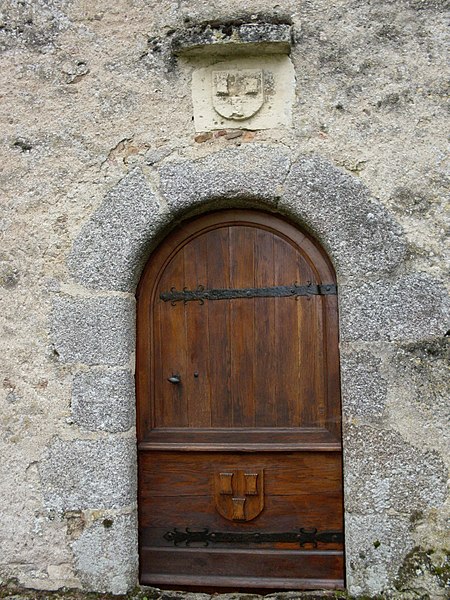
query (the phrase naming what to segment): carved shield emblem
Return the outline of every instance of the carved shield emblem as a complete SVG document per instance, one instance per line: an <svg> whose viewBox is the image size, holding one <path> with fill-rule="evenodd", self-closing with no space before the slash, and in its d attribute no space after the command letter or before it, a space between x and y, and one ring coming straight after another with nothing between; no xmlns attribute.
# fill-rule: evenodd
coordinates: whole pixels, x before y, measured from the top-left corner
<svg viewBox="0 0 450 600"><path fill-rule="evenodd" d="M244 522L252 520L260 514L264 507L264 491L263 470L247 469L249 470L232 470L215 473L215 502L217 511L226 519L236 522Z"/></svg>
<svg viewBox="0 0 450 600"><path fill-rule="evenodd" d="M263 74L262 70L252 69L238 70L218 71L212 72L213 96L212 101L215 111L221 116L231 120L243 120L249 118L258 112L264 103L264 87Z"/></svg>

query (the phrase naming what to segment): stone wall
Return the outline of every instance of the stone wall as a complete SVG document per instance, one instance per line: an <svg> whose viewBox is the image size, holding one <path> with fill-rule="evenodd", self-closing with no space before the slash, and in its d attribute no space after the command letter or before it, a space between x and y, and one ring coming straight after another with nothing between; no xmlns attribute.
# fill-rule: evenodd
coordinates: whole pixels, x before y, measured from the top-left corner
<svg viewBox="0 0 450 600"><path fill-rule="evenodd" d="M449 466L446 387L447 373L445 227L445 1L414 0L343 0L332 3L323 0L247 1L60 0L4 0L0 19L3 157L0 269L1 334L0 573L5 582L14 577L24 586L51 590L62 586L123 593L137 583L134 399L134 292L143 264L164 233L186 216L219 206L256 206L278 211L310 229L326 248L335 265L340 287L341 349L344 430L347 585L352 595L381 593L394 597L445 597L448 500L445 488ZM194 131L190 81L195 65L192 58L174 56L173 49L189 28L207 23L293 23L294 37L291 57L297 76L292 128L199 134Z"/></svg>

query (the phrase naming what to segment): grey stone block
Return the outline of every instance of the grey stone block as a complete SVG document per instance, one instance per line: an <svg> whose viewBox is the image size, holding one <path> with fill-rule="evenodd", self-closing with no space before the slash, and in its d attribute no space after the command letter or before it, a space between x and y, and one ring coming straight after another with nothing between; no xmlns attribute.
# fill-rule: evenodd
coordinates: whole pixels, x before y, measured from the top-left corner
<svg viewBox="0 0 450 600"><path fill-rule="evenodd" d="M445 501L446 491L447 470L441 458L434 452L424 452L408 443L396 432L365 426L348 425L344 428L345 466L345 505L347 511L363 513L386 513L390 511L410 515L415 511L424 511L438 507Z"/></svg>
<svg viewBox="0 0 450 600"><path fill-rule="evenodd" d="M106 431L113 432L128 431L135 423L135 410L134 377L130 371L117 371L102 373L96 372L80 372L74 377L71 408L74 422L83 428L93 431Z"/></svg>
<svg viewBox="0 0 450 600"><path fill-rule="evenodd" d="M376 594L392 590L392 584L403 562L404 556L413 548L414 544L410 534L411 524L408 518L396 515L379 514L359 515L346 513L345 523L346 555L347 567L346 571L348 592L356 597L366 594L372 597Z"/></svg>
<svg viewBox="0 0 450 600"><path fill-rule="evenodd" d="M93 523L89 528L85 529L79 538L74 542L72 547L75 561L75 569L85 589L100 592L107 592L115 594L125 594L137 584L137 568L138 562L137 539L137 524L135 514L131 515L119 515L108 519L108 527L106 527L101 520Z"/></svg>
<svg viewBox="0 0 450 600"><path fill-rule="evenodd" d="M148 255L150 242L167 220L167 215L162 214L157 201L142 173L136 169L125 177L109 192L100 206L81 230L74 243L68 262L69 269L75 280L89 288L120 290L134 292L142 267Z"/></svg>
<svg viewBox="0 0 450 600"><path fill-rule="evenodd" d="M148 596L148 600L211 600L211 594L208 594L196 592L191 592L176 590L167 590L161 591L161 589L149 586L144 586L143 588L145 596ZM252 600L252 596L248 594L245 594L245 600ZM214 599L221 599L221 595L217 594L214 594ZM228 596L238 596L238 594L231 594Z"/></svg>
<svg viewBox="0 0 450 600"><path fill-rule="evenodd" d="M436 339L422 340L417 342L404 344L397 348L390 364L392 371L391 377L395 383L395 404L400 399L408 406L412 406L415 414L426 424L429 432L431 427L440 432L436 434L443 443L450 447L449 412L449 391L450 337L444 337Z"/></svg>
<svg viewBox="0 0 450 600"><path fill-rule="evenodd" d="M306 224L324 245L329 252L340 275L348 276L363 275L392 271L403 259L405 251L405 243L402 230L385 209L371 200L367 189L360 180L345 173L327 161L316 156L302 158L293 164L285 185L285 191L278 207Z"/></svg>
<svg viewBox="0 0 450 600"><path fill-rule="evenodd" d="M381 340L399 341L414 340L444 335L448 327L448 296L443 284L424 274L413 274L393 280L380 280L373 282L355 282L340 287L341 340L364 340L368 341Z"/></svg>
<svg viewBox="0 0 450 600"><path fill-rule="evenodd" d="M343 351L341 355L342 406L344 416L348 419L355 418L372 419L379 419L383 414L385 407L387 392L387 384L380 371L381 360L366 351Z"/></svg>
<svg viewBox="0 0 450 600"><path fill-rule="evenodd" d="M227 28L211 25L191 27L177 32L172 39L172 52L177 55L183 55L192 56L204 54L224 54L237 53L241 56L246 54L283 53L289 53L292 41L292 28L290 24L282 23L259 22L232 25Z"/></svg>
<svg viewBox="0 0 450 600"><path fill-rule="evenodd" d="M89 298L61 296L55 299L52 314L52 338L55 350L62 362L72 362L93 365L129 365L131 355L134 350L134 302L130 299L115 297Z"/></svg>
<svg viewBox="0 0 450 600"><path fill-rule="evenodd" d="M136 450L134 441L121 438L94 440L73 440L67 441L55 438L49 447L46 455L39 466L46 507L60 511L71 510L117 508L129 506L136 501Z"/></svg>
<svg viewBox="0 0 450 600"><path fill-rule="evenodd" d="M275 205L281 192L281 186L286 177L290 164L289 153L277 147L259 146L255 145L228 149L194 161L172 162L167 163L160 168L161 190L171 208L178 212L212 200L238 199L245 200L257 200Z"/></svg>

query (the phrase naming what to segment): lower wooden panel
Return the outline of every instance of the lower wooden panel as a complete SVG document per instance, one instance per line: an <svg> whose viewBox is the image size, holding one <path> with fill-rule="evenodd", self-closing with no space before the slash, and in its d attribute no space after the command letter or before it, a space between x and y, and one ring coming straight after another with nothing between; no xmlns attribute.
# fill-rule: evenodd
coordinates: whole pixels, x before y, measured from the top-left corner
<svg viewBox="0 0 450 600"><path fill-rule="evenodd" d="M281 589L342 589L344 585L342 577L343 569L343 553L339 551L330 551L234 550L232 555L224 550L196 548L183 549L175 548L155 548L143 547L141 553L141 582L145 584L172 584L196 586L206 586Z"/></svg>
<svg viewBox="0 0 450 600"><path fill-rule="evenodd" d="M291 591L300 590L345 590L344 580L297 579L257 578L259 579L248 578L211 576L207 576L200 578L194 575L171 575L157 574L147 577L144 572L139 581L145 585L156 585L164 587L164 589L182 586L189 591L191 589L196 590L200 587L202 589L217 588L223 591L231 589L234 591L245 588L257 591L262 590L287 590Z"/></svg>
<svg viewBox="0 0 450 600"><path fill-rule="evenodd" d="M141 582L152 585L257 589L342 589L344 574L342 535L343 528L341 455L335 452L233 453L144 451L139 453L139 509ZM224 515L224 497L248 502L260 493L263 500L260 511L254 514L245 512L245 519ZM282 535L303 531L325 532L340 532L339 542L321 538L315 543L310 541L303 544ZM209 540L206 548L204 539L174 541L173 534L188 533L230 534L225 541ZM256 494L247 493L242 473L255 474L261 483L255 487ZM250 536L256 533L276 536L255 542ZM230 476L225 482L222 493L220 474Z"/></svg>

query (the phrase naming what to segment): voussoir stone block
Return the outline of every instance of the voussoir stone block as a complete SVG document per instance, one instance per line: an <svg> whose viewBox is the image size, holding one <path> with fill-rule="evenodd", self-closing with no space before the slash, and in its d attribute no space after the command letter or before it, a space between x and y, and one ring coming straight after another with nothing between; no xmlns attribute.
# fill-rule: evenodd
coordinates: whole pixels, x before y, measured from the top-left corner
<svg viewBox="0 0 450 600"><path fill-rule="evenodd" d="M345 459L347 466L344 470L345 476L345 503L347 511L363 513L385 513L391 511L409 516L415 511L426 511L440 506L445 501L446 493L447 471L444 463L437 453L429 451L423 451L407 442L396 432L363 425L353 426L347 424L344 429Z"/></svg>
<svg viewBox="0 0 450 600"><path fill-rule="evenodd" d="M138 552L137 547L137 523L135 514L127 514L108 517L106 527L103 520L96 521L89 528L85 529L79 538L73 543L72 548L74 555L76 572L86 589L101 592L110 592L114 594L125 594L130 588L134 586L137 579Z"/></svg>
<svg viewBox="0 0 450 600"><path fill-rule="evenodd" d="M161 227L167 222L168 216L162 212L156 198L141 171L136 169L125 177L108 193L100 206L82 228L74 242L68 261L69 271L76 281L89 288L134 291L139 277L142 265L147 257L149 244Z"/></svg>
<svg viewBox="0 0 450 600"><path fill-rule="evenodd" d="M393 279L382 279L372 282L354 282L340 286L340 312L343 316L341 320L341 339L345 341L357 340L372 341L380 340L393 341L421 340L435 336L442 337L446 332L449 313L448 295L442 283L425 274L417 273Z"/></svg>
<svg viewBox="0 0 450 600"><path fill-rule="evenodd" d="M290 165L289 153L279 148L255 145L228 149L197 160L185 160L181 162L168 162L160 168L160 179L161 191L171 208L178 212L215 199L239 199L258 200L271 204L276 203L281 192L281 186L285 179Z"/></svg>
<svg viewBox="0 0 450 600"><path fill-rule="evenodd" d="M120 438L95 440L63 440L55 437L40 465L40 472L46 507L57 511L71 510L121 508L132 505L136 499L136 450L134 440Z"/></svg>
<svg viewBox="0 0 450 600"><path fill-rule="evenodd" d="M392 271L403 259L405 251L405 243L402 229L384 208L370 199L369 191L360 180L345 173L321 157L311 156L300 158L293 164L285 184L285 190L278 207L291 216L296 217L310 228L330 253L339 274L346 276L365 275Z"/></svg>
<svg viewBox="0 0 450 600"><path fill-rule="evenodd" d="M78 373L74 378L71 404L73 420L78 426L91 431L105 431L114 432L127 431L135 424L135 408L134 377L130 371L122 370L103 373L97 371Z"/></svg>
<svg viewBox="0 0 450 600"><path fill-rule="evenodd" d="M54 299L52 318L52 341L61 361L67 363L81 363L89 365L128 365L134 348L134 301L130 299L116 296L95 298L61 296Z"/></svg>

